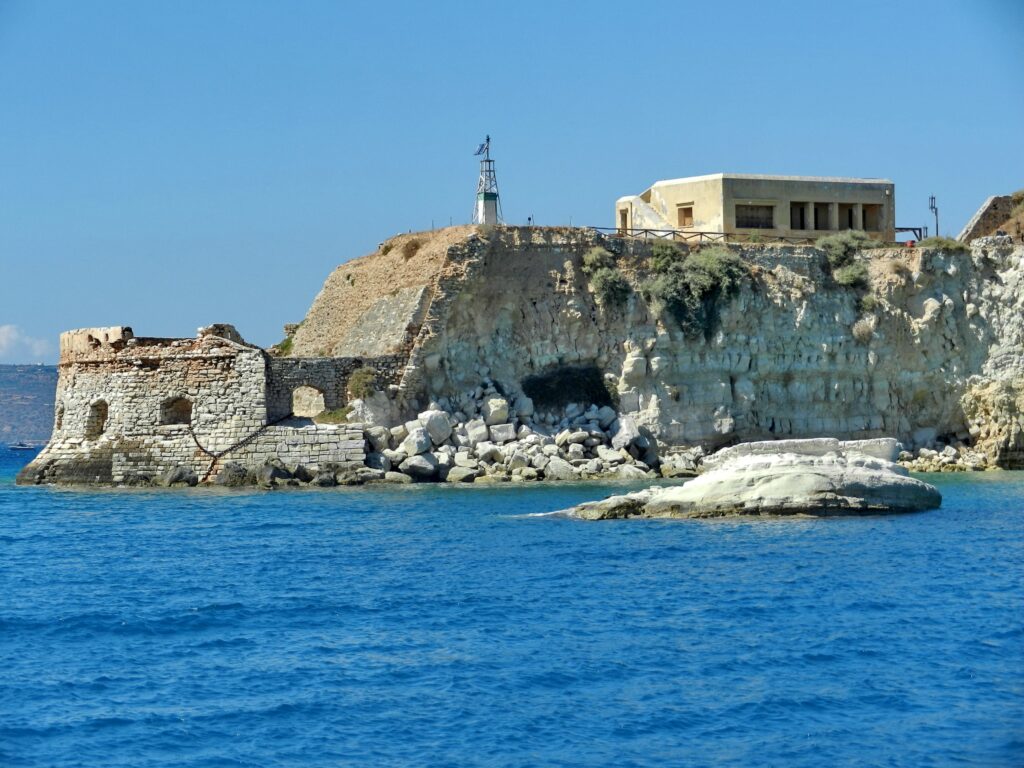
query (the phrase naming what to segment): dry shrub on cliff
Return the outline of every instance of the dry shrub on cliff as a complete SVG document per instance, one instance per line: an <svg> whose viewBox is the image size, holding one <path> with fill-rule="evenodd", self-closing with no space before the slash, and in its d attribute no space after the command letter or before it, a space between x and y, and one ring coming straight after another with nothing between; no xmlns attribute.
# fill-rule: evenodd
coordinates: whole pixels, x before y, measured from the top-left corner
<svg viewBox="0 0 1024 768"><path fill-rule="evenodd" d="M738 289L743 276L748 273L747 265L737 256L725 247L717 246L690 253L683 260L651 257L651 265L654 276L645 283L643 293L649 302L670 312L687 335L696 336L702 334L709 339L717 323L719 299L732 297Z"/></svg>
<svg viewBox="0 0 1024 768"><path fill-rule="evenodd" d="M819 238L816 242L816 247L824 251L830 266L834 269L844 266L852 262L857 251L878 248L881 244L862 232L854 230L849 230Z"/></svg>
<svg viewBox="0 0 1024 768"><path fill-rule="evenodd" d="M870 342L874 334L875 320L871 317L862 317L854 323L851 329L853 337L858 343L866 345Z"/></svg>
<svg viewBox="0 0 1024 768"><path fill-rule="evenodd" d="M365 366L353 372L349 378L347 384L347 389L350 397L364 399L372 395L376 389L377 379L377 371L370 367Z"/></svg>
<svg viewBox="0 0 1024 768"><path fill-rule="evenodd" d="M854 262L837 268L833 270L833 279L840 285L848 287L863 288L867 287L869 283L869 277L867 267L861 262Z"/></svg>
<svg viewBox="0 0 1024 768"><path fill-rule="evenodd" d="M614 256L606 249L599 246L595 246L587 251L582 258L582 264L581 271L585 274L592 275L597 271L601 269L614 269L616 266Z"/></svg>
<svg viewBox="0 0 1024 768"><path fill-rule="evenodd" d="M412 258L419 250L423 243L419 238L410 238L403 243L400 250L403 259L408 260Z"/></svg>

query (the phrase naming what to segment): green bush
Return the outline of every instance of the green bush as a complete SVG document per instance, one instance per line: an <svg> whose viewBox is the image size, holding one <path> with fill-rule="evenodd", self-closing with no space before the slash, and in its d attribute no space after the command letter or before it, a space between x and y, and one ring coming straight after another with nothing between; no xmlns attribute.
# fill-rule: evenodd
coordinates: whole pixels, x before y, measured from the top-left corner
<svg viewBox="0 0 1024 768"><path fill-rule="evenodd" d="M581 269L584 274L591 275L602 269L615 269L615 260L613 255L603 247L595 246L587 251L583 256Z"/></svg>
<svg viewBox="0 0 1024 768"><path fill-rule="evenodd" d="M969 253L970 249L966 244L954 239L940 236L933 236L923 240L918 243L918 247L936 249L954 253Z"/></svg>
<svg viewBox="0 0 1024 768"><path fill-rule="evenodd" d="M683 247L672 241L658 239L652 243L651 254L651 267L655 272L662 273L667 271L677 264L683 261L688 251Z"/></svg>
<svg viewBox="0 0 1024 768"><path fill-rule="evenodd" d="M860 297L858 301L858 307L861 312L865 314L870 314L874 312L878 306L878 301L877 297L869 293Z"/></svg>
<svg viewBox="0 0 1024 768"><path fill-rule="evenodd" d="M644 284L643 293L648 301L669 311L687 335L694 336L702 334L709 339L718 320L718 299L731 297L738 290L742 277L749 271L743 261L725 247L716 246L691 253L681 260L656 259L652 256L651 265L654 275Z"/></svg>
<svg viewBox="0 0 1024 768"><path fill-rule="evenodd" d="M617 269L601 267L591 275L590 283L603 305L611 307L625 304L632 290L631 285Z"/></svg>
<svg viewBox="0 0 1024 768"><path fill-rule="evenodd" d="M868 270L864 264L860 262L854 262L840 267L833 270L832 277L840 285L848 287L865 288L869 285L869 279Z"/></svg>
<svg viewBox="0 0 1024 768"><path fill-rule="evenodd" d="M377 371L373 368L363 366L352 373L348 380L347 385L348 392L351 397L356 398L364 399L372 395L376 389L377 379Z"/></svg>
<svg viewBox="0 0 1024 768"><path fill-rule="evenodd" d="M847 265L852 261L857 251L880 247L880 243L874 240L864 233L856 230L849 230L820 238L816 242L816 246L825 252L830 266L834 269Z"/></svg>

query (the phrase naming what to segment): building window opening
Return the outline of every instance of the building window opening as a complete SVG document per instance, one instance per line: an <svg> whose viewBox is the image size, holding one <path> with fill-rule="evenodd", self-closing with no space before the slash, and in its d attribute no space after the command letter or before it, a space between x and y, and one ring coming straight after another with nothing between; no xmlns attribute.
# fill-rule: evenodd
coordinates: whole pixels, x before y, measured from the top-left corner
<svg viewBox="0 0 1024 768"><path fill-rule="evenodd" d="M621 209L619 212L619 227L621 232L625 234L628 229L629 222L628 219L628 213L627 209Z"/></svg>
<svg viewBox="0 0 1024 768"><path fill-rule="evenodd" d="M313 387L304 385L296 388L292 395L292 415L296 417L312 418L322 413L325 409L325 402L323 392Z"/></svg>
<svg viewBox="0 0 1024 768"><path fill-rule="evenodd" d="M838 210L839 229L849 229L851 230L855 228L854 215L854 206L851 204L839 204Z"/></svg>
<svg viewBox="0 0 1024 768"><path fill-rule="evenodd" d="M881 231L881 212L882 206L878 204L865 204L863 207L863 226L866 231L877 232Z"/></svg>
<svg viewBox="0 0 1024 768"><path fill-rule="evenodd" d="M161 404L160 415L160 423L163 425L187 425L191 423L192 415L192 403L188 399L181 397L177 397L165 401Z"/></svg>
<svg viewBox="0 0 1024 768"><path fill-rule="evenodd" d="M736 207L736 227L743 229L774 229L774 206L768 205L738 205Z"/></svg>
<svg viewBox="0 0 1024 768"><path fill-rule="evenodd" d="M808 229L806 218L806 210L807 204L804 202L791 202L790 207L790 228L794 230L804 230Z"/></svg>
<svg viewBox="0 0 1024 768"><path fill-rule="evenodd" d="M104 433L107 423L109 410L106 401L100 400L90 405L89 413L85 429L85 437L88 439L95 439L99 437Z"/></svg>
<svg viewBox="0 0 1024 768"><path fill-rule="evenodd" d="M829 205L826 203L816 203L814 206L814 230L827 230L830 228L829 223Z"/></svg>
<svg viewBox="0 0 1024 768"><path fill-rule="evenodd" d="M59 431L62 429L64 417L65 409L63 404L58 404L56 409L55 420L55 431Z"/></svg>
<svg viewBox="0 0 1024 768"><path fill-rule="evenodd" d="M677 226L681 228L693 226L693 206L692 203L677 206Z"/></svg>

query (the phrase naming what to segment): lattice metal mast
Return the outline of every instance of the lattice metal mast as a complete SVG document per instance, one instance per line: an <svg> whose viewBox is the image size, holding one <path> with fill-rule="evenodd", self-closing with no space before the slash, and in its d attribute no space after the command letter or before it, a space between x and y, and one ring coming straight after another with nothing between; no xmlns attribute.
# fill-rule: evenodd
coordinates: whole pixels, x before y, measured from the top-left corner
<svg viewBox="0 0 1024 768"><path fill-rule="evenodd" d="M494 165L494 161L490 157L490 136L487 135L484 143L480 144L475 154L482 157L480 164L480 171L473 217L473 224L502 224L502 218L500 200Z"/></svg>

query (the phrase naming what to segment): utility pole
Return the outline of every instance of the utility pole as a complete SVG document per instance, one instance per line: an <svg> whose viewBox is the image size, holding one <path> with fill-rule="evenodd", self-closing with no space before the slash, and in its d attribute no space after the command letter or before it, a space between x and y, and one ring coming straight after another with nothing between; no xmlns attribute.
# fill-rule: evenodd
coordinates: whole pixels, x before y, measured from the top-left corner
<svg viewBox="0 0 1024 768"><path fill-rule="evenodd" d="M936 201L936 198L933 194L929 199L929 210L934 213L935 221L935 235L937 238L940 234L939 230L939 226L938 209Z"/></svg>

